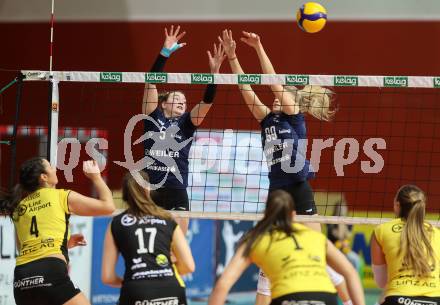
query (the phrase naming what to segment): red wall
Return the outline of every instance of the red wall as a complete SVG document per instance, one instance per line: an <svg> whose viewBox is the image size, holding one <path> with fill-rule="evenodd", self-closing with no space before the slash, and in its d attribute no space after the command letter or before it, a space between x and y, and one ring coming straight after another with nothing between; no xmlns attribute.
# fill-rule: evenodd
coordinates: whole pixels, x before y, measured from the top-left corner
<svg viewBox="0 0 440 305"><path fill-rule="evenodd" d="M169 72L209 72L206 52L222 29L231 27L237 40L242 29L259 33L278 73L374 75L440 75L439 43L440 22L332 22L321 33L313 35L302 33L293 22L205 23L180 23L187 33L183 41L189 44L172 56L165 70ZM389 206L395 191L402 183L415 182L427 190L433 207L438 211L440 195L440 143L440 109L437 90L367 89L337 89L339 111L333 123L322 123L308 119L309 138L333 138L354 137L362 144L368 137L381 137L387 141L387 150L381 153L385 160L385 169L378 175L367 175L360 172L360 160L369 160L362 153L354 164L346 166L346 177L337 177L333 168L332 150L323 151L321 170L312 185L317 189L344 191L350 203L381 209L382 205ZM151 65L162 44L164 23L60 23L55 26L54 70L124 71L146 71ZM125 125L132 114L139 113L143 85L117 85L93 84L83 85L61 84L61 111L60 126L98 127L110 130L109 152L111 161L123 160L122 138ZM24 69L48 69L49 24L29 24L0 24L3 42L0 50L1 68L13 70ZM258 129L257 125L244 105L235 86L221 86L214 108L204 123L202 128ZM30 125L47 125L47 85L27 83L24 92L20 123ZM238 41L238 55L245 72L260 73L256 56L250 48ZM14 109L14 90L9 89L2 97L0 124L12 124ZM177 86L186 90L190 105L198 102L203 94L201 86ZM32 145L23 139L18 143L20 160L36 153ZM121 175L121 168L110 167L110 184L117 188ZM2 184L6 179L9 155L6 148L2 147ZM14 77L15 72L0 71L0 84L4 84ZM261 96L268 104L272 99L266 88L261 87ZM221 72L231 73L226 61ZM136 150L141 153L140 145Z"/></svg>

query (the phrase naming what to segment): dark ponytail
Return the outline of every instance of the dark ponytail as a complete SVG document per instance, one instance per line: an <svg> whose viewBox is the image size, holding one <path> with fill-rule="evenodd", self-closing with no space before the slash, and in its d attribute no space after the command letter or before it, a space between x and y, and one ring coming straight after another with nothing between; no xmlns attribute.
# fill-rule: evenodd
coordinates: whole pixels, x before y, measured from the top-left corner
<svg viewBox="0 0 440 305"><path fill-rule="evenodd" d="M295 211L295 207L293 199L290 194L282 190L275 190L277 191L270 192L267 199L264 217L258 222L256 226L247 233L245 235L239 245L245 245L244 251L244 255L248 256L255 242L259 240L264 234L268 232L271 234L275 231L279 231L283 232L288 236L292 236L294 232L292 225L292 212Z"/></svg>
<svg viewBox="0 0 440 305"><path fill-rule="evenodd" d="M0 190L0 214L5 215L10 217L14 217L14 212L21 200L31 193L39 189L40 187L40 178L41 174L45 173L44 160L45 159L38 157L27 160L23 163L20 168L19 177L19 183L13 187L12 191Z"/></svg>

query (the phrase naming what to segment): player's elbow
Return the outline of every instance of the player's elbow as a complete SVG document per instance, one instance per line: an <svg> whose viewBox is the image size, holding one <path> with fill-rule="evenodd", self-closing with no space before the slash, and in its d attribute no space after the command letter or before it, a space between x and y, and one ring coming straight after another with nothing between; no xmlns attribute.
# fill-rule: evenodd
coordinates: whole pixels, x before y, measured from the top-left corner
<svg viewBox="0 0 440 305"><path fill-rule="evenodd" d="M109 215L115 212L116 211L116 207L114 201L112 200L107 200L102 203L101 212L104 215Z"/></svg>
<svg viewBox="0 0 440 305"><path fill-rule="evenodd" d="M386 287L388 281L387 270L387 264L379 265L372 264L372 267L374 279L378 287L382 289Z"/></svg>
<svg viewBox="0 0 440 305"><path fill-rule="evenodd" d="M178 270L181 275L186 275L186 274L195 272L195 264L193 260L189 261L187 261L178 265Z"/></svg>
<svg viewBox="0 0 440 305"><path fill-rule="evenodd" d="M101 276L101 280L103 284L111 286L113 284L114 280L114 276L112 276L107 272L102 272Z"/></svg>
<svg viewBox="0 0 440 305"><path fill-rule="evenodd" d="M195 272L195 262L193 261L189 264L188 265L188 273L192 273Z"/></svg>

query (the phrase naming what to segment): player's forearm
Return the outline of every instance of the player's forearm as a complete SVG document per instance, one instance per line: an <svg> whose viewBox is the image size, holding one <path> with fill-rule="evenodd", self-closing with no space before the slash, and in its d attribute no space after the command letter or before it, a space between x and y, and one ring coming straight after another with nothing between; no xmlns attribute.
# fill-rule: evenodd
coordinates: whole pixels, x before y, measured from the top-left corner
<svg viewBox="0 0 440 305"><path fill-rule="evenodd" d="M119 288L122 286L123 280L122 278L113 273L113 274L105 276L102 277L102 282L107 285L115 288Z"/></svg>
<svg viewBox="0 0 440 305"><path fill-rule="evenodd" d="M106 207L111 214L115 209L115 205L113 199L111 190L109 188L105 182L102 178L103 177L100 177L93 180L93 183L97 191L99 200L101 201L102 205Z"/></svg>
<svg viewBox="0 0 440 305"><path fill-rule="evenodd" d="M230 59L228 59L231 69L234 74L245 74L239 62L237 57L235 56L234 58ZM250 85L246 84L242 84L238 85L240 90L243 91L243 90L251 92L253 92L253 91ZM244 94L243 97L245 97Z"/></svg>
<svg viewBox="0 0 440 305"><path fill-rule="evenodd" d="M259 44L255 49L259 59L262 70L264 74L276 74L276 73L273 66L262 45L263 44Z"/></svg>
<svg viewBox="0 0 440 305"><path fill-rule="evenodd" d="M158 94L157 89L155 84L146 83L144 90L144 93L142 103L142 111L144 114L148 114L152 112L156 109L158 102ZM162 54L158 54L157 58L150 69L150 72L154 73L158 73L163 72L166 63L168 58Z"/></svg>
<svg viewBox="0 0 440 305"><path fill-rule="evenodd" d="M255 48L255 49L259 59L262 71L265 74L276 74L276 72L270 60L261 43ZM283 87L280 85L271 85L271 90L280 101L283 99Z"/></svg>
<svg viewBox="0 0 440 305"><path fill-rule="evenodd" d="M222 282L218 281L209 299L208 304L209 305L222 305L225 303L228 292L229 291L227 285L224 285Z"/></svg>

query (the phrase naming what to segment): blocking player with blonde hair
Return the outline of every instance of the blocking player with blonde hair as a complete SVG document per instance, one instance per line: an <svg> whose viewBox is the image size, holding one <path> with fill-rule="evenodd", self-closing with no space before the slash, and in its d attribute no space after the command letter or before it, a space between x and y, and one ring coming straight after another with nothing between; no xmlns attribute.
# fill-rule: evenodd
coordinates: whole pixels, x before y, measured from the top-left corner
<svg viewBox="0 0 440 305"><path fill-rule="evenodd" d="M269 173L269 193L278 190L284 190L292 196L295 202L297 215L317 215L317 210L314 199L313 191L308 180L314 176L314 172L299 143L307 138L304 112L323 121L329 121L335 113L332 103L334 94L331 90L318 86L309 86L299 89L293 86L271 85L275 98L271 109L263 103L248 84L239 84L239 88L245 102L254 117L260 123L263 149L268 161ZM263 47L259 36L254 33L244 32L241 40L256 50L264 74L275 74L275 71ZM224 30L219 40L222 44L228 57L232 72L238 74L245 74L237 58L235 41L230 30ZM339 294L345 305L351 304L344 279L330 268L327 268L332 281L337 288ZM269 285L267 280L260 276L256 304L261 305L269 304L271 296L269 288L261 289L263 282ZM303 167L296 172L285 172L285 165L296 167L297 161L303 162ZM307 225L318 231L322 231L319 223L309 223Z"/></svg>

